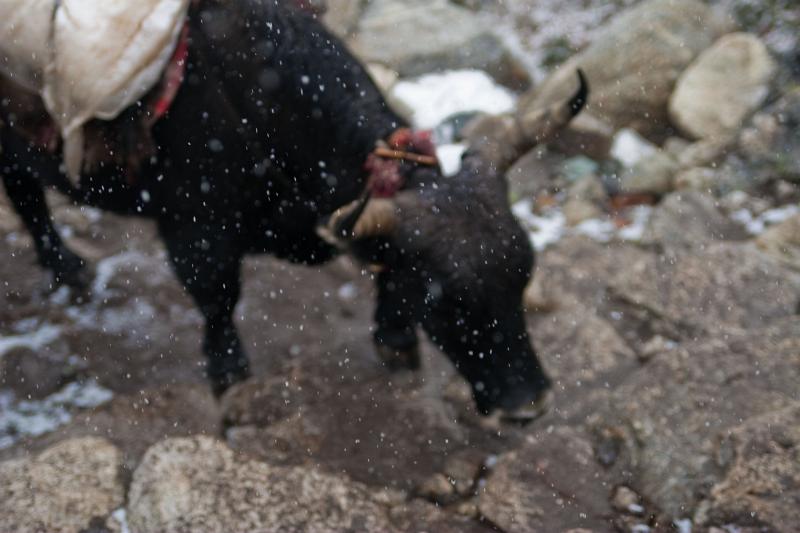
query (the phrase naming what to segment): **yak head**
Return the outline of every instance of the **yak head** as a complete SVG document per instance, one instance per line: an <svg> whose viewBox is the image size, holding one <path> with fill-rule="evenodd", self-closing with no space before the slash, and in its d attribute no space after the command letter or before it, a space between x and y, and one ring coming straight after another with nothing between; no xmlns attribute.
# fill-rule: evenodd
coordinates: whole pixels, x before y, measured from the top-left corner
<svg viewBox="0 0 800 533"><path fill-rule="evenodd" d="M462 159L462 168L455 176L443 177L437 168L410 168L408 186L393 198L372 198L367 194L333 214L320 233L330 241L335 241L364 262L376 266L378 286L376 342L399 353L415 350L417 325L447 355L470 386L479 411L521 422L536 417L551 384L536 355L526 328L522 299L532 271L534 255L528 235L511 213L503 166L477 143ZM581 110L588 91L581 75L581 90L571 99L548 110L543 124L552 130L555 116L564 124Z"/></svg>

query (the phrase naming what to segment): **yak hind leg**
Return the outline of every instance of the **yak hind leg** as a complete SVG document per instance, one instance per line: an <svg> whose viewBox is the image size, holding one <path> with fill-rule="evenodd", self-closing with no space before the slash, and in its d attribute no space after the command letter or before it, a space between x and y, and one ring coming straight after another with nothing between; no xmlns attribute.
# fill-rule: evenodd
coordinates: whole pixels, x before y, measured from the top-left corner
<svg viewBox="0 0 800 533"><path fill-rule="evenodd" d="M56 285L62 284L83 290L88 286L91 276L85 261L66 246L55 228L45 197L43 188L39 180L25 172L14 169L23 165L13 165L6 155L9 151L6 145L6 153L0 162L0 171L7 194L15 210L22 220L26 228L33 238L38 261L43 268L52 272Z"/></svg>
<svg viewBox="0 0 800 533"><path fill-rule="evenodd" d="M172 221L164 221L158 226L165 241L174 271L199 308L205 319L204 352L207 359L206 373L215 395L220 396L231 386L250 377L249 363L233 320L233 312L240 295L240 269L242 254L227 235L207 235L199 232L199 228L194 225L175 228Z"/></svg>
<svg viewBox="0 0 800 533"><path fill-rule="evenodd" d="M387 368L392 371L405 370L418 370L421 366L415 320L403 298L402 292L393 287L386 274L382 272L377 278L377 304L375 312L376 329L373 338L378 356Z"/></svg>

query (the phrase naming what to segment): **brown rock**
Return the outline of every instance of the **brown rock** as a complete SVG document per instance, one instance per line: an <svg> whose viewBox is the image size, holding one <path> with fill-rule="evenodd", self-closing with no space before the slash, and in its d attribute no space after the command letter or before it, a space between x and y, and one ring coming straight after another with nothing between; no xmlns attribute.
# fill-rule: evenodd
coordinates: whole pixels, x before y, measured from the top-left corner
<svg viewBox="0 0 800 533"><path fill-rule="evenodd" d="M712 241L727 240L742 240L748 236L741 226L722 214L712 196L694 191L684 191L668 195L654 211L648 223L641 241L647 244L659 244L672 247L688 247L692 248L703 247Z"/></svg>
<svg viewBox="0 0 800 533"><path fill-rule="evenodd" d="M728 136L739 131L745 119L763 103L768 94L768 83L775 70L775 65L764 43L755 36L747 33L732 33L721 38L697 58L681 76L671 97L669 107L671 119L684 133L693 138L710 138Z"/></svg>
<svg viewBox="0 0 800 533"><path fill-rule="evenodd" d="M672 519L691 517L700 501L710 488L726 477L716 450L719 440L741 424L741 420L764 413L772 413L796 404L796 384L800 376L800 335L795 318L786 318L761 329L739 330L726 329L716 334L705 334L664 356L655 358L643 369L614 391L607 407L599 409L600 427L622 429L624 444L613 470L632 482L630 486Z"/></svg>
<svg viewBox="0 0 800 533"><path fill-rule="evenodd" d="M592 447L584 435L574 429L561 427L538 438L529 437L522 447L501 457L479 497L479 506L481 514L504 531L556 531L568 528L588 528L603 531L609 528L606 518L611 512L608 502L608 491L603 470L595 461Z"/></svg>
<svg viewBox="0 0 800 533"><path fill-rule="evenodd" d="M791 268L800 271L800 213L782 223L768 229L756 239L757 246L771 256L775 258Z"/></svg>
<svg viewBox="0 0 800 533"><path fill-rule="evenodd" d="M723 480L712 488L709 499L701 507L701 511L696 521L703 524L723 526L729 524L758 527L773 531L793 531L800 523L800 411L800 402L777 412L768 412L752 419L732 430L722 445L720 456L728 458L729 468Z"/></svg>
<svg viewBox="0 0 800 533"><path fill-rule="evenodd" d="M102 521L116 509L124 504L125 498L121 476L122 458L120 451L107 441L99 438L84 438L62 442L31 459L19 459L0 463L0 531L19 533L57 532L62 533L80 533L95 519Z"/></svg>
<svg viewBox="0 0 800 533"><path fill-rule="evenodd" d="M139 532L169 531L174 533L195 531L214 532L360 530L365 531L393 531L385 508L374 500L366 488L345 478L318 473L312 469L278 467L255 461L237 458L233 451L223 444L208 437L197 437L166 440L151 448L134 474L129 495L128 511L131 530Z"/></svg>
<svg viewBox="0 0 800 533"><path fill-rule="evenodd" d="M720 34L721 28L715 24L711 10L705 5L694 0L647 0L618 15L587 49L567 61L547 81L521 100L520 109L539 109L555 102L569 92L576 68L584 69L592 89L588 111L617 129L630 126L646 134L668 126L667 105L675 83L681 73L699 53L711 45Z"/></svg>

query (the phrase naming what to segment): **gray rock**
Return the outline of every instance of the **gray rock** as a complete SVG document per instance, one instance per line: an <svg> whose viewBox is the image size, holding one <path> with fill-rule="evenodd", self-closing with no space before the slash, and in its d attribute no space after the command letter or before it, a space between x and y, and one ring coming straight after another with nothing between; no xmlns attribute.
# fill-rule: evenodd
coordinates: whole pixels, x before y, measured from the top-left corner
<svg viewBox="0 0 800 533"><path fill-rule="evenodd" d="M727 136L740 130L746 118L763 103L769 92L768 84L775 71L775 65L765 45L756 36L744 33L733 33L723 37L696 59L681 76L670 99L669 108L671 121L687 136L698 139Z"/></svg>
<svg viewBox="0 0 800 533"><path fill-rule="evenodd" d="M369 0L326 0L327 5L327 9L323 17L324 24L332 31L340 37L346 39L351 36L357 27L360 18Z"/></svg>
<svg viewBox="0 0 800 533"><path fill-rule="evenodd" d="M562 209L568 226L574 227L588 220L598 218L605 213L595 204L585 200L575 198L567 200Z"/></svg>
<svg viewBox="0 0 800 533"><path fill-rule="evenodd" d="M795 215L794 217L768 229L761 235L757 238L756 243L758 247L773 257L795 270L800 271L800 215Z"/></svg>
<svg viewBox="0 0 800 533"><path fill-rule="evenodd" d="M737 223L723 215L718 208L713 197L692 190L670 194L655 209L646 227L642 240L644 244L658 244L675 247L702 247L711 241L744 239L747 235L744 229Z"/></svg>
<svg viewBox="0 0 800 533"><path fill-rule="evenodd" d="M121 474L122 458L120 451L106 440L98 438L84 438L62 442L46 450L34 458L12 460L0 463L0 531L23 533L41 532L78 533L85 530L95 519L101 522L116 509L123 505L125 497Z"/></svg>
<svg viewBox="0 0 800 533"><path fill-rule="evenodd" d="M506 178L509 184L509 191L512 201L535 196L540 192L549 190L555 185L565 159L563 155L553 153L544 148L535 148L516 161L506 173Z"/></svg>
<svg viewBox="0 0 800 533"><path fill-rule="evenodd" d="M720 178L716 169L708 167L697 167L679 172L674 179L674 185L676 190L691 190L711 194L716 191Z"/></svg>
<svg viewBox="0 0 800 533"><path fill-rule="evenodd" d="M626 329L636 329L639 324L646 326L647 340L653 335L658 334L676 341L715 334L726 328L740 330L765 327L773 321L795 316L800 295L800 278L757 250L751 243L708 243L703 248L666 250L662 255L647 255L614 273L609 285L607 296L611 302L618 305L619 319Z"/></svg>
<svg viewBox="0 0 800 533"><path fill-rule="evenodd" d="M773 531L792 531L800 522L800 436L800 403L796 403L777 412L770 412L757 416L732 430L726 435L717 452L727 471L724 478L712 488L708 499L702 503L695 518L697 524L725 526L731 524L738 526L751 526Z"/></svg>
<svg viewBox="0 0 800 533"><path fill-rule="evenodd" d="M658 132L668 125L667 105L675 83L679 76L697 55L713 43L723 30L716 23L709 7L695 0L647 0L617 16L589 47L566 62L547 80L521 101L520 109L541 108L557 101L571 90L575 69L579 67L585 70L592 89L589 111L615 128L630 126L644 133Z"/></svg>
<svg viewBox="0 0 800 533"><path fill-rule="evenodd" d="M570 156L583 155L595 160L603 160L607 158L613 143L614 131L609 124L587 112L582 112L562 131L558 135L555 140L548 144L556 151Z"/></svg>
<svg viewBox="0 0 800 533"><path fill-rule="evenodd" d="M673 179L679 168L677 161L666 152L658 151L636 163L634 167L623 175L621 179L621 188L623 192L636 193L665 194L673 190Z"/></svg>
<svg viewBox="0 0 800 533"><path fill-rule="evenodd" d="M362 374L357 382L330 382L327 377L299 367L290 379L279 377L253 380L234 389L224 399L223 407L228 424L232 427L228 435L229 443L234 449L276 464L321 466L328 471L344 472L357 481L374 486L410 491L435 473L442 472L447 458L465 447L464 442L470 439L469 429L456 423L457 410L421 389L413 376L393 376L383 372L372 378ZM481 444L479 439L472 442L473 447Z"/></svg>
<svg viewBox="0 0 800 533"><path fill-rule="evenodd" d="M700 501L711 488L726 477L718 456L717 444L745 419L764 413L773 413L796 404L797 381L800 377L800 336L795 317L776 321L764 328L747 331L715 328L691 341L683 343L680 348L655 358L643 369L614 391L609 405L596 416L598 426L624 435L621 455L613 469L622 479L632 480L631 487L663 511L670 520L693 515ZM756 492L751 501L755 506L759 500L757 484L735 490ZM797 485L789 480L788 485L795 492ZM712 325L714 319L707 319L706 326ZM737 500L727 499L732 507Z"/></svg>
<svg viewBox="0 0 800 533"><path fill-rule="evenodd" d="M530 436L522 447L500 458L479 497L479 512L503 531L557 531L579 527L604 531L609 529L607 518L611 510L608 500L608 490L603 470L596 462L591 444L587 437L580 432L570 428L558 427L535 438Z"/></svg>
<svg viewBox="0 0 800 533"><path fill-rule="evenodd" d="M224 444L207 437L196 437L166 440L150 448L134 474L129 494L128 514L131 531L138 533L161 531L178 532L313 531L350 530L371 531L392 531L385 508L376 502L367 489L342 477L322 474L313 469L278 467L239 457Z"/></svg>
<svg viewBox="0 0 800 533"><path fill-rule="evenodd" d="M444 69L476 68L485 70L498 81L506 85L518 87L527 83L527 75L502 42L482 20L469 10L454 5L446 0L376 0L369 3L359 23L357 34L351 45L358 56L367 61L381 63L395 70L403 77L415 76Z"/></svg>
<svg viewBox="0 0 800 533"><path fill-rule="evenodd" d="M767 179L781 179L800 184L800 137L797 133L800 126L800 88L794 87L776 102L754 116L751 122L741 135L739 139L738 151L746 160L749 173L763 177L752 181L763 181Z"/></svg>

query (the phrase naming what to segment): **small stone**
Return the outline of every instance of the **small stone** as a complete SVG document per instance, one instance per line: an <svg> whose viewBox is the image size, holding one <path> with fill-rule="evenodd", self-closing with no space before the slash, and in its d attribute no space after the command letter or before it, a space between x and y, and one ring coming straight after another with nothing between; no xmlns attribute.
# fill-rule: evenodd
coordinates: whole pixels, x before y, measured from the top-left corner
<svg viewBox="0 0 800 533"><path fill-rule="evenodd" d="M456 495L456 490L453 484L448 477L440 473L431 476L420 485L415 491L418 496L437 503L446 503Z"/></svg>
<svg viewBox="0 0 800 533"><path fill-rule="evenodd" d="M608 195L604 185L600 179L594 173L583 177L571 185L568 191L568 197L571 199L577 199L592 202L601 203L608 200Z"/></svg>
<svg viewBox="0 0 800 533"><path fill-rule="evenodd" d="M579 199L569 199L563 207L563 212L568 225L574 227L587 220L597 218L603 215L602 210L593 203Z"/></svg>
<svg viewBox="0 0 800 533"><path fill-rule="evenodd" d="M615 489L613 497L611 502L613 507L618 511L631 514L640 515L644 512L644 508L640 505L641 497L631 489L625 486L620 486Z"/></svg>
<svg viewBox="0 0 800 533"><path fill-rule="evenodd" d="M554 141L549 144L554 150L571 156L583 155L595 160L603 160L607 158L613 144L614 132L613 128L605 122L586 112L582 112L560 133Z"/></svg>
<svg viewBox="0 0 800 533"><path fill-rule="evenodd" d="M708 193L713 192L718 181L718 177L717 173L714 169L706 167L698 167L679 172L675 177L674 184L676 190L694 190Z"/></svg>
<svg viewBox="0 0 800 533"><path fill-rule="evenodd" d="M682 132L696 139L710 138L729 135L740 130L745 119L764 102L769 92L768 84L775 70L775 65L764 43L756 36L745 33L732 33L721 38L697 58L681 76L671 97L669 105L670 117Z"/></svg>
<svg viewBox="0 0 800 533"><path fill-rule="evenodd" d="M673 179L679 167L677 161L666 152L659 151L638 162L633 168L622 177L621 187L624 192L633 193L644 193L665 194L673 190Z"/></svg>
<svg viewBox="0 0 800 533"><path fill-rule="evenodd" d="M657 355L671 350L676 347L676 343L660 335L657 335L653 337L643 345L640 354L640 359L644 360L648 360Z"/></svg>

